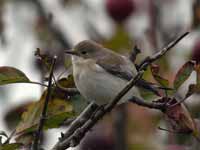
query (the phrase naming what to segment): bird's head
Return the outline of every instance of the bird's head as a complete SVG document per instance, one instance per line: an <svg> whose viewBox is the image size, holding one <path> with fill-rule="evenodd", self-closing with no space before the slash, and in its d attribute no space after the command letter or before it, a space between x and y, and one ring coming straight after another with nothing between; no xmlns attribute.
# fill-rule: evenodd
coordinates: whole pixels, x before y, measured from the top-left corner
<svg viewBox="0 0 200 150"><path fill-rule="evenodd" d="M80 42L76 45L74 47L72 50L68 50L64 52L73 56L77 56L82 58L85 59L92 59L90 58L94 59L99 56L102 55L103 51L102 49L104 48L99 44L98 44L95 42L87 40Z"/></svg>

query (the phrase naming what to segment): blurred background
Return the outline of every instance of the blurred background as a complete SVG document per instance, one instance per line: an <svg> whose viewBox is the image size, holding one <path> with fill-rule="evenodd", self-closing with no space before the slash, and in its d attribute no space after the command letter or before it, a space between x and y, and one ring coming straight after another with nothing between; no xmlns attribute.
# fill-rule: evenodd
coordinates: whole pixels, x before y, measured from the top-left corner
<svg viewBox="0 0 200 150"><path fill-rule="evenodd" d="M161 70L161 74L172 82L175 74L180 67L187 61L191 59L200 60L200 0L56 0L0 0L0 66L12 66L17 68L24 72L32 81L43 82L47 72L40 62L34 55L37 48L40 48L42 53L50 56L57 55L58 59L55 72L58 75L70 66L70 58L64 55L64 50L70 49L79 42L86 39L90 39L102 44L106 47L127 56L133 51L133 47L137 45L141 52L137 58L136 63L138 63L144 58L156 52L179 35L187 31L192 32L185 38L164 57L158 63ZM159 126L167 128L162 115L155 111L146 109L132 104L126 104L116 109L95 127L86 137L79 147L74 149L89 150L122 150L126 149L135 150L158 149L175 150L198 149L196 143L191 139L186 138L182 135L177 136L168 132L157 130ZM0 87L0 130L11 132L17 124L26 105L39 99L44 88L38 85L20 83ZM186 101L194 118L199 118L198 108L200 107L199 96L197 93ZM47 131L48 138L44 144L47 149L56 143L57 138L60 134L60 130L52 129ZM193 82L196 74L192 74L190 78L180 90L178 95L183 96L186 92L186 86ZM149 81L155 82L147 72L145 78ZM150 96L143 94L143 97L148 100Z"/></svg>

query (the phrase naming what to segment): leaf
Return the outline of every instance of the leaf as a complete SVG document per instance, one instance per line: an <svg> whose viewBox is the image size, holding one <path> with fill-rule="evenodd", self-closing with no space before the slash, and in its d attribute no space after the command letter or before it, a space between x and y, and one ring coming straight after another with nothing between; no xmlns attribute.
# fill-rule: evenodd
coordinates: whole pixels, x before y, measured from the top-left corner
<svg viewBox="0 0 200 150"><path fill-rule="evenodd" d="M69 99L73 107L74 112L77 114L78 114L83 111L83 110L88 104L88 102L79 94L73 96ZM65 88L75 88L75 84L74 82L73 75L70 74L67 78L60 78L62 79L58 80L58 84ZM58 88L56 88L54 93L52 94L55 96L61 98L65 98L67 94L65 91Z"/></svg>
<svg viewBox="0 0 200 150"><path fill-rule="evenodd" d="M66 119L70 117L74 116L73 108L70 102L57 98L52 98L54 99L51 99L48 105L47 114L47 118L44 125L45 129L48 129L57 127ZM27 111L22 114L22 119L18 126L17 125L16 133L25 133L30 132L35 130L40 118L40 115L42 111L43 106L46 96L46 90L41 97L39 101L31 104L27 107Z"/></svg>
<svg viewBox="0 0 200 150"><path fill-rule="evenodd" d="M28 133L22 134L16 137L15 140L18 144L19 143L23 144L23 147L29 147L28 150L29 150L31 145L32 145L35 135L35 133L33 132Z"/></svg>
<svg viewBox="0 0 200 150"><path fill-rule="evenodd" d="M176 104L178 102L175 98L167 100L170 102L170 106L168 106L164 112L166 117L167 117L169 123L173 129L174 131L187 134L194 133L192 132L196 131L196 125L193 118L191 116L189 112L186 107L182 104L173 105Z"/></svg>
<svg viewBox="0 0 200 150"><path fill-rule="evenodd" d="M47 118L46 118L44 127L45 129L56 128L60 126L66 119L73 117L79 114L87 105L86 101L85 101L81 95L74 95L72 96L67 94L63 89L59 89L56 85L53 85L52 90L51 96L51 100L49 102L47 109ZM26 112L22 113L21 121L17 127L16 132L19 134L24 134L35 130L40 118L40 115L42 111L44 102L46 97L47 91L44 91L44 92L39 101L31 104L26 108ZM72 75L70 75L66 78L61 78L57 83L61 86L65 88L74 88L75 86Z"/></svg>
<svg viewBox="0 0 200 150"><path fill-rule="evenodd" d="M0 150L17 150L18 149L23 145L19 143L11 143L9 144L5 144L1 146L0 145Z"/></svg>
<svg viewBox="0 0 200 150"><path fill-rule="evenodd" d="M154 78L160 85L164 87L168 87L169 85L169 81L166 79L165 79L159 75L159 66L154 64L151 64L151 71Z"/></svg>
<svg viewBox="0 0 200 150"><path fill-rule="evenodd" d="M29 82L29 80L24 73L17 69L12 67L4 66L5 67L0 67L0 85L10 84L13 83L28 82Z"/></svg>
<svg viewBox="0 0 200 150"><path fill-rule="evenodd" d="M57 83L66 88L74 88L75 86L74 79L72 74L70 74L70 76L69 74L67 78L61 78L61 79L57 81Z"/></svg>
<svg viewBox="0 0 200 150"><path fill-rule="evenodd" d="M187 80L194 69L195 63L194 61L189 61L185 63L179 70L175 76L174 85L174 87L176 90Z"/></svg>

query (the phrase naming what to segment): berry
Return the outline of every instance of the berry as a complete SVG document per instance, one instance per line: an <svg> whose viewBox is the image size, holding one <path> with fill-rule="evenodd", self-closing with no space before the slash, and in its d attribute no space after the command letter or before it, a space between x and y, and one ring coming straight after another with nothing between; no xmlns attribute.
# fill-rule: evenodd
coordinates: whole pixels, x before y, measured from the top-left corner
<svg viewBox="0 0 200 150"><path fill-rule="evenodd" d="M109 15L112 19L118 23L122 23L133 13L134 9L135 5L134 7L134 2L131 0L106 0L106 9Z"/></svg>

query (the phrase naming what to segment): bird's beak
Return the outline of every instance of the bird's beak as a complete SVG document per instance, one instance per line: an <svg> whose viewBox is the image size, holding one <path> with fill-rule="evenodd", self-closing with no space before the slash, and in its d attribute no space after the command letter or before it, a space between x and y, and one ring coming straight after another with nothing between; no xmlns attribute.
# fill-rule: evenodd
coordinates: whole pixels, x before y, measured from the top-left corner
<svg viewBox="0 0 200 150"><path fill-rule="evenodd" d="M65 53L72 55L79 56L79 53L78 52L71 49L72 50L66 50Z"/></svg>

